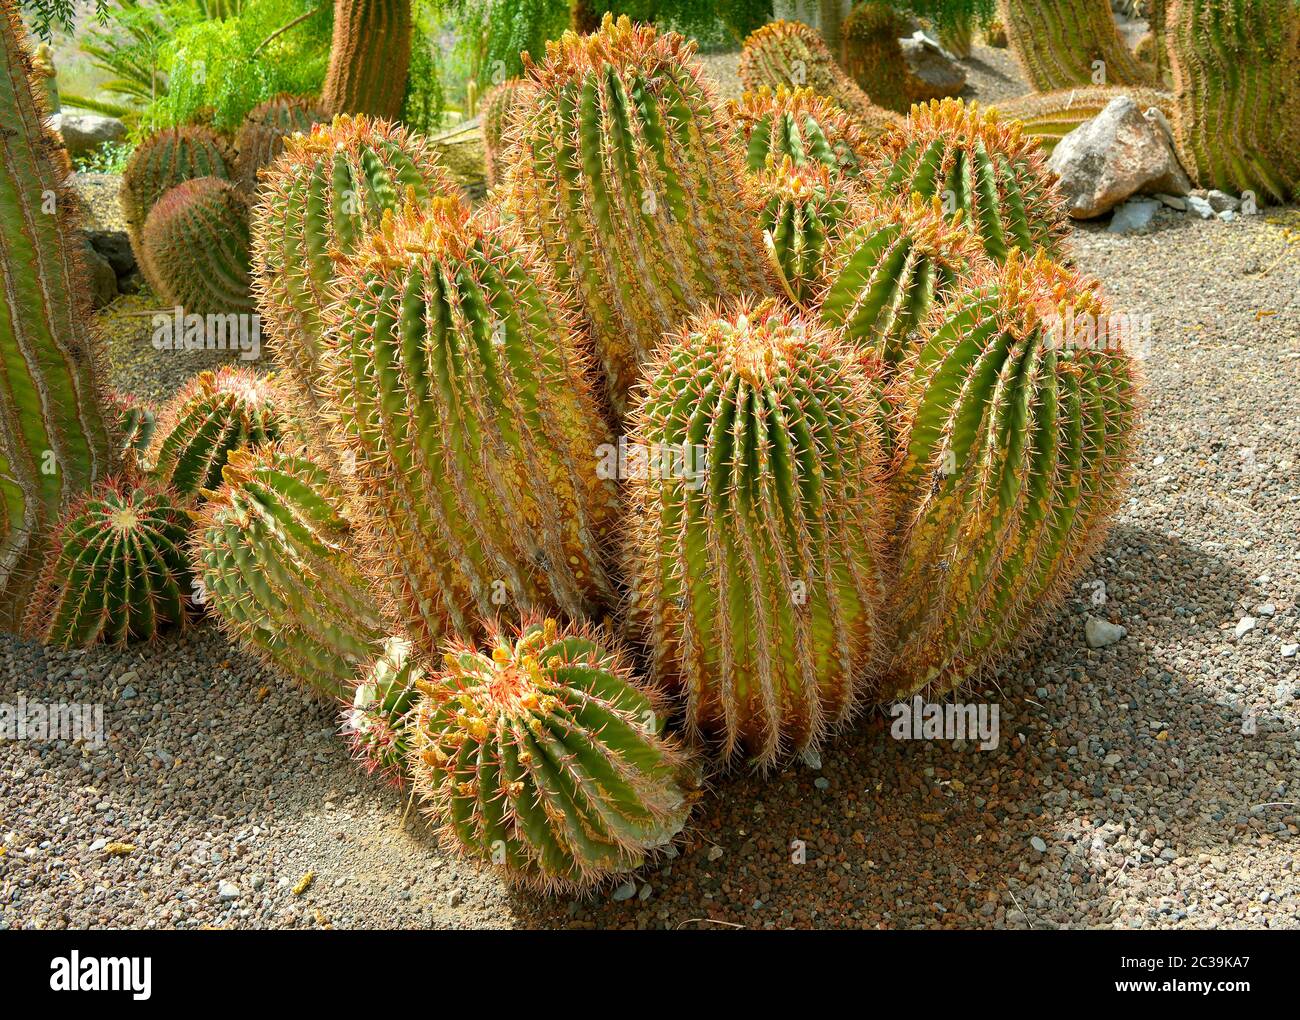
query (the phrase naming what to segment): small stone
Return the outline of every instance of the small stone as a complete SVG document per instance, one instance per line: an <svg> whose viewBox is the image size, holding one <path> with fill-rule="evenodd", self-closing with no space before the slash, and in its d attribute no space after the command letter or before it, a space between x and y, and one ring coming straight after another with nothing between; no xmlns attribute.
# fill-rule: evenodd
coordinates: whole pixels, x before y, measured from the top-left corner
<svg viewBox="0 0 1300 1020"><path fill-rule="evenodd" d="M457 907L464 901L464 891L460 888L454 888L448 892L447 897L448 906Z"/></svg>
<svg viewBox="0 0 1300 1020"><path fill-rule="evenodd" d="M1226 211L1236 212L1240 210L1241 204L1239 199L1232 195L1217 189L1212 189L1207 192L1205 199L1213 210L1217 213L1222 213Z"/></svg>
<svg viewBox="0 0 1300 1020"><path fill-rule="evenodd" d="M1283 658L1295 658L1300 651L1300 644L1293 643L1289 644L1283 644L1281 647L1281 654Z"/></svg>
<svg viewBox="0 0 1300 1020"><path fill-rule="evenodd" d="M1030 846L1036 851L1040 853L1045 853L1047 849L1047 844L1041 837L1035 836L1030 839Z"/></svg>
<svg viewBox="0 0 1300 1020"><path fill-rule="evenodd" d="M240 895L238 887L226 880L220 880L218 887L218 898L222 901L229 901L237 899Z"/></svg>
<svg viewBox="0 0 1300 1020"><path fill-rule="evenodd" d="M636 884L632 880L627 880L620 884L615 890L612 895L612 899L617 902L621 902L629 900L636 894L637 890Z"/></svg>
<svg viewBox="0 0 1300 1020"><path fill-rule="evenodd" d="M822 790L830 789L830 781L824 777L819 777L814 780L814 785L817 789Z"/></svg>
<svg viewBox="0 0 1300 1020"><path fill-rule="evenodd" d="M1161 207L1158 201L1146 199L1129 199L1116 207L1108 229L1109 233L1123 234L1142 229L1150 225L1155 213Z"/></svg>
<svg viewBox="0 0 1300 1020"><path fill-rule="evenodd" d="M711 862L721 859L724 855L724 851L722 847L714 845L707 851L707 860Z"/></svg>
<svg viewBox="0 0 1300 1020"><path fill-rule="evenodd" d="M1107 647L1116 643L1127 635L1127 631L1125 627L1094 616L1089 616L1085 625L1085 639L1088 647L1095 649Z"/></svg>
<svg viewBox="0 0 1300 1020"><path fill-rule="evenodd" d="M1218 219L1225 222L1230 222L1236 219L1238 214L1231 210L1225 210L1225 211L1218 213Z"/></svg>
<svg viewBox="0 0 1300 1020"><path fill-rule="evenodd" d="M1240 639L1255 629L1257 625L1257 619L1253 616L1248 615L1241 618L1238 622L1234 630L1235 637Z"/></svg>
<svg viewBox="0 0 1300 1020"><path fill-rule="evenodd" d="M1215 213L1213 209L1207 201L1199 196L1192 195L1187 197L1188 210L1203 219L1209 219L1214 217Z"/></svg>
<svg viewBox="0 0 1300 1020"><path fill-rule="evenodd" d="M643 902L647 901L653 896L653 886L647 883L642 885L638 893L638 897L639 901Z"/></svg>
<svg viewBox="0 0 1300 1020"><path fill-rule="evenodd" d="M1186 211L1188 207L1186 199L1177 196L1161 193L1153 196L1166 206L1177 211Z"/></svg>
<svg viewBox="0 0 1300 1020"><path fill-rule="evenodd" d="M1276 612L1276 605L1273 603L1265 603L1255 607L1254 616L1272 617Z"/></svg>
<svg viewBox="0 0 1300 1020"><path fill-rule="evenodd" d="M122 691L120 696L122 700L130 700L138 697L137 692L134 687L127 685Z"/></svg>

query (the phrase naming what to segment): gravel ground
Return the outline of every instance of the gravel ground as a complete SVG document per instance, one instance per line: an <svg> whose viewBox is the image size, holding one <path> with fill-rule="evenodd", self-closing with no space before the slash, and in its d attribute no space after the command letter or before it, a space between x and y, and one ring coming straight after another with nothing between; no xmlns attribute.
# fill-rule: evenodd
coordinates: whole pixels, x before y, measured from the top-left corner
<svg viewBox="0 0 1300 1020"><path fill-rule="evenodd" d="M478 866L441 854L414 808L349 763L332 706L312 702L205 624L150 646L63 653L0 636L0 701L101 703L107 742L99 750L68 742L0 741L0 926L43 928L100 926L617 927L1300 927L1300 656L1300 483L1300 250L1287 248L1283 226L1264 217L1209 223L1163 212L1147 234L1116 236L1092 225L1074 231L1080 268L1101 277L1116 309L1153 318L1147 361L1147 419L1130 500L1075 593L989 687L965 697L999 706L1001 743L987 752L963 743L894 740L882 711L825 751L819 769L801 764L766 780L742 774L718 779L679 852L620 888L581 900L545 900L511 891ZM1124 626L1128 635L1108 648L1089 650L1083 629L1090 614ZM141 384L144 357L114 361Z"/></svg>

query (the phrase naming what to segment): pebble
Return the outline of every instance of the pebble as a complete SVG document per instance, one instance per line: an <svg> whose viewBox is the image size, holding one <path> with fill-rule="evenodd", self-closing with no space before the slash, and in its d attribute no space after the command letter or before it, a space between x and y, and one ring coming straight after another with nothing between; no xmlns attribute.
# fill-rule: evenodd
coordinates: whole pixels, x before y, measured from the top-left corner
<svg viewBox="0 0 1300 1020"><path fill-rule="evenodd" d="M1089 616L1085 624L1085 639L1088 647L1095 649L1107 647L1116 644L1128 634L1125 627L1097 617Z"/></svg>
<svg viewBox="0 0 1300 1020"><path fill-rule="evenodd" d="M631 880L626 880L616 887L611 898L617 902L621 902L629 900L637 893L637 887L635 882Z"/></svg>
<svg viewBox="0 0 1300 1020"><path fill-rule="evenodd" d="M1258 620L1253 616L1248 615L1241 618L1236 625L1234 631L1235 636L1239 639L1256 629Z"/></svg>

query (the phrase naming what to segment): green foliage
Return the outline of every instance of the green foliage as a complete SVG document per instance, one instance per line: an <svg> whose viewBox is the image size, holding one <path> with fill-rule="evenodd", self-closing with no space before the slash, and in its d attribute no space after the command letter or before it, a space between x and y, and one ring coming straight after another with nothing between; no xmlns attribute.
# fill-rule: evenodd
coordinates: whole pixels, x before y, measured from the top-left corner
<svg viewBox="0 0 1300 1020"><path fill-rule="evenodd" d="M78 171L89 173L122 174L134 151L135 146L129 142L106 141L94 150L76 158L75 165Z"/></svg>
<svg viewBox="0 0 1300 1020"><path fill-rule="evenodd" d="M983 26L994 20L996 13L996 0L889 0L889 4L897 10L928 21L938 30L956 29L960 24L973 22Z"/></svg>
<svg viewBox="0 0 1300 1020"><path fill-rule="evenodd" d="M569 27L569 5L567 0L433 0L434 6L443 13L456 40L456 56L464 66L466 77L481 89L522 73L521 51L539 60L544 54L546 41L559 37Z"/></svg>
<svg viewBox="0 0 1300 1020"><path fill-rule="evenodd" d="M22 0L18 7L26 13L33 33L38 37L46 41L51 39L55 28L69 32L73 30L77 14L75 0ZM102 20L108 10L108 0L95 0L96 16Z"/></svg>
<svg viewBox="0 0 1300 1020"><path fill-rule="evenodd" d="M426 3L417 5L405 94L403 99L401 121L412 130L424 133L434 133L441 127L446 106L446 99L440 55L441 45L430 4Z"/></svg>

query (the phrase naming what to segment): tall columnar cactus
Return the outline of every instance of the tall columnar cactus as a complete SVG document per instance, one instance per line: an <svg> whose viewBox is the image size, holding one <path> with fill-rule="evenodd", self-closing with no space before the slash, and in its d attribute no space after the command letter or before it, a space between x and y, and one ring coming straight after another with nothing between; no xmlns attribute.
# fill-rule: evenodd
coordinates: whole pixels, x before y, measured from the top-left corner
<svg viewBox="0 0 1300 1020"><path fill-rule="evenodd" d="M1049 154L1060 139L1084 122L1096 116L1115 98L1122 95L1130 96L1141 109L1157 108L1169 118L1173 115L1173 101L1167 93L1136 86L1090 86L1045 93L1035 92L997 104L989 109L1003 122L1019 122L1023 136L1038 143Z"/></svg>
<svg viewBox="0 0 1300 1020"><path fill-rule="evenodd" d="M826 164L845 178L860 179L871 161L873 148L853 119L829 101L806 88L791 90L782 85L774 89L764 86L728 104L728 114L737 127L739 141L744 149L748 170L755 172L764 169L770 159L778 163L787 156L797 165L812 160Z"/></svg>
<svg viewBox="0 0 1300 1020"><path fill-rule="evenodd" d="M521 79L509 79L487 90L478 108L483 139L487 182L490 187L496 187L504 181L506 168L505 151L510 135L513 118L526 105L529 90L526 82Z"/></svg>
<svg viewBox="0 0 1300 1020"><path fill-rule="evenodd" d="M412 0L335 0L333 32L329 64L322 92L322 105L331 114L361 114L390 119L398 117L401 112L410 60L412 36Z"/></svg>
<svg viewBox="0 0 1300 1020"><path fill-rule="evenodd" d="M234 635L295 680L333 698L351 698L357 671L380 654L387 634L367 583L357 570L350 526L341 511L342 498L332 487L325 470L294 447L278 444L252 450L232 450L222 471L223 484L196 514L192 556L205 601Z"/></svg>
<svg viewBox="0 0 1300 1020"><path fill-rule="evenodd" d="M242 190L251 197L255 194L258 184L258 171L271 165L283 150L286 138L296 133L308 133L316 124L330 120L328 115L315 97L282 94L256 106L245 118L235 137L235 176Z"/></svg>
<svg viewBox="0 0 1300 1020"><path fill-rule="evenodd" d="M825 285L825 263L828 252L850 223L851 196L824 163L812 162L796 165L788 157L758 176L756 185L762 204L759 221L775 272L787 297L797 306L808 309Z"/></svg>
<svg viewBox="0 0 1300 1020"><path fill-rule="evenodd" d="M1168 44L1176 97L1174 127L1181 162L1200 185L1237 193L1251 191L1259 204L1300 199L1300 9L1293 0L1170 0L1167 18Z"/></svg>
<svg viewBox="0 0 1300 1020"><path fill-rule="evenodd" d="M355 761L369 773L376 773L397 787L405 786L408 778L413 716L424 671L408 640L392 636L384 644L382 654L358 674L350 703L343 713L343 728Z"/></svg>
<svg viewBox="0 0 1300 1020"><path fill-rule="evenodd" d="M330 303L336 256L347 256L378 226L383 213L408 196L421 204L436 195L457 193L427 142L396 125L361 117L341 117L287 140L283 155L265 173L253 217L254 287L270 351L281 372L281 378L314 431L317 452L328 462L329 440L321 426L324 410L316 390L320 380L321 311Z"/></svg>
<svg viewBox="0 0 1300 1020"><path fill-rule="evenodd" d="M910 107L909 87L910 71L899 40L908 31L905 19L891 4L880 0L868 0L855 5L841 28L841 45L844 69L876 106L904 114Z"/></svg>
<svg viewBox="0 0 1300 1020"><path fill-rule="evenodd" d="M145 222L142 241L160 298L195 315L251 315L255 310L249 279L250 244L248 199L230 182L210 176L183 182L165 193L156 203Z"/></svg>
<svg viewBox="0 0 1300 1020"><path fill-rule="evenodd" d="M926 198L939 197L946 215L954 219L959 212L967 225L980 237L989 256L1000 261L1013 247L1029 253L1042 246L1054 255L1059 254L1068 218L1053 175L1046 167L1045 154L1014 125L1000 124L996 118L961 100L944 99L914 106L904 126L882 138L878 165L873 169L872 184L887 197L906 197L915 192Z"/></svg>
<svg viewBox="0 0 1300 1020"><path fill-rule="evenodd" d="M430 673L412 725L411 765L415 789L429 815L440 823L444 843L494 865L509 882L546 891L573 891L594 886L641 866L682 832L692 808L696 780L688 756L662 732L666 709L655 692L636 684L625 657L593 629L557 626L551 619L526 624L513 639L497 630L490 635L491 653L484 654L471 645L453 644L443 656L442 669Z"/></svg>
<svg viewBox="0 0 1300 1020"><path fill-rule="evenodd" d="M49 534L64 507L112 470L116 460L111 430L97 393L88 287L77 259L81 243L75 235L75 200L65 184L71 172L64 151L46 129L41 101L35 97L29 79L30 57L22 42L25 32L11 0L1 0L0 43L5 67L0 76L0 279L0 630L18 626L40 571Z"/></svg>
<svg viewBox="0 0 1300 1020"><path fill-rule="evenodd" d="M222 470L231 452L245 446L254 446L274 441L287 431L285 422L277 408L277 389L269 379L245 368L224 367L215 371L205 371L192 378L164 407L152 442L144 459L154 474L182 496L201 499L205 490L214 490L220 485Z"/></svg>
<svg viewBox="0 0 1300 1020"><path fill-rule="evenodd" d="M1000 21L1005 25L1011 48L1034 91L1050 91L1074 86L1101 85L1149 85L1153 83L1151 72L1138 61L1119 34L1109 0L998 0Z"/></svg>
<svg viewBox="0 0 1300 1020"><path fill-rule="evenodd" d="M739 305L719 317L703 315L663 346L647 370L644 397L636 415L631 448L642 451L649 470L633 473L634 530L628 546L632 620L652 649L652 675L685 700L688 730L716 741L724 758L739 754L763 768L787 753L813 750L828 733L850 717L888 644L881 614L882 595L875 394L861 359L834 333L771 304Z"/></svg>
<svg viewBox="0 0 1300 1020"><path fill-rule="evenodd" d="M25 630L29 636L54 646L85 647L101 642L124 644L128 641L150 639L167 627L185 625L191 582L184 547L190 521L171 494L153 484L126 478L106 480L71 506L55 532L40 585L26 615Z"/></svg>
<svg viewBox="0 0 1300 1020"><path fill-rule="evenodd" d="M1044 258L1011 254L1005 263L934 311L901 401L908 424L903 462L893 482L900 510L898 578L891 600L898 641L892 656L885 692L897 696L950 691L989 665L1040 622L1096 548L1119 501L1135 439L1135 367L1124 347L1127 324L1113 316L1091 282Z"/></svg>
<svg viewBox="0 0 1300 1020"><path fill-rule="evenodd" d="M455 199L434 199L423 209L410 207L400 219L388 213L381 229L341 272L325 362L335 437L347 448L369 556L376 570L393 575L395 615L425 648L438 643L448 626L471 635L481 618L556 607L572 616L595 613L614 593L602 559L618 512L614 473L601 471L602 453L613 442L598 410L572 308L562 301L534 252L488 208L477 218Z"/></svg>
<svg viewBox="0 0 1300 1020"><path fill-rule="evenodd" d="M511 207L527 236L540 242L563 289L576 292L589 321L612 408L621 416L640 366L664 334L718 294L768 291L761 244L753 219L753 203L726 123L710 88L691 59L695 47L680 36L606 17L598 34L581 37L571 33L548 45L545 62L527 69L534 91L521 126L511 177Z"/></svg>
<svg viewBox="0 0 1300 1020"><path fill-rule="evenodd" d="M875 104L838 64L816 31L801 23L779 20L760 27L745 40L739 63L739 75L746 89L752 91L764 87L808 88L827 98L855 119L869 140L901 122L898 114Z"/></svg>

